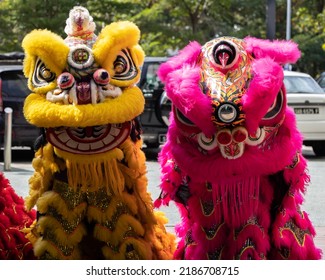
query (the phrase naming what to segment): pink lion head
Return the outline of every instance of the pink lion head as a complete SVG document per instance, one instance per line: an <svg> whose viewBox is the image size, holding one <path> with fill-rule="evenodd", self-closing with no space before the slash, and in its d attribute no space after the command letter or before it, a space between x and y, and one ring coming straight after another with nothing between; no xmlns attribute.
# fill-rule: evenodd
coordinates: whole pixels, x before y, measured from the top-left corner
<svg viewBox="0 0 325 280"><path fill-rule="evenodd" d="M247 172L245 165L250 164L250 168L254 169L254 165L263 173L273 172L283 168L283 163L288 165L301 145L301 135L296 129L294 114L286 105L286 92L284 87L282 66L287 63L294 63L301 56L297 44L290 41L271 41L248 37L243 40L231 37L221 37L210 41L202 46L196 42L192 42L177 55L162 65L159 70L159 76L164 83L167 94L173 105L168 136L174 155L184 159L188 156L188 171L194 171L192 162L195 156L199 163L194 166L202 166L203 174L217 162L219 167L237 174ZM281 154L282 161L279 165L279 158ZM283 152L288 155L282 157Z"/></svg>

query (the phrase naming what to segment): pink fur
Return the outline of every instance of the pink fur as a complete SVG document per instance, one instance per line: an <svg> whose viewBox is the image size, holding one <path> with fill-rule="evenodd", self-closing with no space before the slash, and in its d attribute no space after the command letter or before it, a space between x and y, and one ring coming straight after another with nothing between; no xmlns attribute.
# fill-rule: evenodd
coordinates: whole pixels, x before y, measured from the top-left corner
<svg viewBox="0 0 325 280"><path fill-rule="evenodd" d="M307 164L301 153L302 147L302 136L297 129L294 112L287 106L281 64L295 62L301 54L296 43L285 41L270 41L247 37L243 41L225 37L213 40L202 47L196 42L191 43L176 56L161 66L159 73L160 77L165 83L166 91L173 104L167 141L160 153L162 195L156 202L155 206L166 205L173 199L179 208L181 221L175 228L180 241L175 254L176 259L320 259L322 253L313 243L315 231L306 213L299 211L309 179L307 172ZM239 59L228 68L218 64L213 52L213 45L224 44L225 41L237 46L235 50L239 55ZM178 115L179 110L192 123L187 123ZM217 135L228 135L230 142L221 138ZM304 232L303 239L295 235L298 231ZM233 113L235 117L230 123L227 119ZM222 106L227 109L236 108L232 111L221 111ZM228 46L217 50L232 48Z"/></svg>
<svg viewBox="0 0 325 280"><path fill-rule="evenodd" d="M160 79L166 83L166 89L167 95L173 102L176 107L202 130L208 135L211 135L214 131L214 127L209 121L212 113L212 109L210 105L210 99L202 93L199 86L200 74L200 68L195 66L199 54L201 50L201 46L196 42L192 42L182 50L177 58L171 59L166 63L162 64L158 72ZM167 74L173 72L172 76Z"/></svg>
<svg viewBox="0 0 325 280"><path fill-rule="evenodd" d="M181 51L178 56L169 60L168 63L163 64L160 68L158 72L159 77L164 83L166 80L167 75L173 71L180 69L185 65L191 65L195 64L199 54L200 54L201 50L201 45L197 42L193 41L195 42L192 42Z"/></svg>
<svg viewBox="0 0 325 280"><path fill-rule="evenodd" d="M274 60L277 64L295 63L299 59L301 54L296 43L292 41L277 40L273 41L266 40L250 37L246 37L244 40L247 44L246 48L248 52L253 53L257 59L268 57Z"/></svg>
<svg viewBox="0 0 325 280"><path fill-rule="evenodd" d="M281 88L283 79L283 72L280 66L271 59L267 57L268 58L263 58L253 63L253 72L254 78L251 83L247 93L243 97L243 106L246 113L246 124L247 128L250 133L254 133L258 127L260 119L262 118L267 110L272 104L277 95Z"/></svg>

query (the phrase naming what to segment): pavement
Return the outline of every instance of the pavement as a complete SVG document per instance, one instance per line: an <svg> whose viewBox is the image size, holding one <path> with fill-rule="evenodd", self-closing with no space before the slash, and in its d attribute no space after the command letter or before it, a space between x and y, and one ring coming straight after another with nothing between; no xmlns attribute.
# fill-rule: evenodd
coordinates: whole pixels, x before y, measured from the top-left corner
<svg viewBox="0 0 325 280"><path fill-rule="evenodd" d="M311 158L310 162L309 160L311 177L316 179L314 185L318 186L311 188L311 192L307 192L305 210L308 214L315 228L317 234L315 238L315 242L318 247L322 249L325 255L325 196L324 187L323 185L325 181L325 159L318 160L314 160ZM0 161L0 172L3 172L4 176L10 181L11 186L13 186L18 195L24 198L28 195L28 181L33 173L33 169L30 162L12 162L10 165L10 170L4 170L4 163ZM148 190L154 200L160 195L159 182L160 180L159 165L156 160L149 160L147 162ZM164 212L169 220L167 226L167 230L174 233L174 227L178 222L180 220L177 208L173 203L167 207L161 207L159 210Z"/></svg>

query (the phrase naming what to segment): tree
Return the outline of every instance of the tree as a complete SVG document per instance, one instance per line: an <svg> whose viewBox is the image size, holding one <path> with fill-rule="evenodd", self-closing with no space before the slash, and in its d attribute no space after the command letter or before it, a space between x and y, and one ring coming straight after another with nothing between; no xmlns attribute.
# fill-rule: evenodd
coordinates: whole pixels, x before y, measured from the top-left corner
<svg viewBox="0 0 325 280"><path fill-rule="evenodd" d="M302 55L296 65L297 69L303 72L306 72L315 77L316 75L325 70L325 66L324 62L325 58L325 54L324 49L321 48L325 41L325 0L293 0L292 5L292 40L298 43L301 51ZM282 5L284 5L286 1L282 0Z"/></svg>
<svg viewBox="0 0 325 280"><path fill-rule="evenodd" d="M4 34L4 39L0 44L0 49L6 51L21 50L21 42L25 35L34 29L48 29L64 37L64 32L65 22L70 10L75 5L69 0L46 0L42 1L36 0L6 0L1 3L1 15L5 15L1 22L1 29ZM87 1L79 1L80 4L86 4Z"/></svg>
<svg viewBox="0 0 325 280"><path fill-rule="evenodd" d="M12 50L16 50L17 42L18 41L15 35L16 31L15 30L15 23L12 16L13 12L10 6L10 0L2 0L4 1L0 1L0 39L1 37L0 46L0 52L10 51Z"/></svg>
<svg viewBox="0 0 325 280"><path fill-rule="evenodd" d="M147 56L163 56L172 54L194 40L202 44L213 38L223 36L233 36L241 38L248 36L266 38L266 0L217 0L129 0L80 0L79 4L88 8L97 26L97 34L106 25L114 21L123 20L129 20L135 22L141 30L141 44ZM1 0L0 5L0 51L14 51L21 50L21 42L24 36L34 28L46 28L64 37L64 27L69 11L75 4L68 0ZM297 65L299 70L311 73L313 75L324 70L324 50L321 46L325 48L324 29L325 23L324 0L292 0L292 40L298 42L303 55ZM276 39L286 39L286 16L287 0L276 0Z"/></svg>

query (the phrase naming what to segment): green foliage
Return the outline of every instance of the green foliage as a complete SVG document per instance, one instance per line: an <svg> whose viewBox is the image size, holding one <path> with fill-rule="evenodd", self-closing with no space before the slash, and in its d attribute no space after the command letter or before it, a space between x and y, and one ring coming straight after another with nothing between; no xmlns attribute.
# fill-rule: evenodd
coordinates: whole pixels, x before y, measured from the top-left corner
<svg viewBox="0 0 325 280"><path fill-rule="evenodd" d="M0 0L0 52L21 50L21 41L26 34L36 28L46 28L64 37L67 36L64 32L65 21L71 8L78 4L87 7L97 24L97 34L106 25L114 21L123 20L129 20L135 22L141 30L141 44L148 56L158 56L171 55L189 43L194 40L202 44L215 37L226 36L235 36L241 38L248 36L266 38L266 1L256 0L166 0L82 0L75 2L68 0ZM296 66L300 70L315 75L324 70L325 28L324 0L292 0L292 22L291 38L299 44L302 51L302 57ZM276 0L276 39L286 39L286 30L287 0Z"/></svg>
<svg viewBox="0 0 325 280"><path fill-rule="evenodd" d="M0 43L0 50L5 51L14 51L21 50L21 42L25 35L34 29L48 29L64 37L64 30L65 22L70 10L75 4L69 0L45 0L41 1L37 0L6 0L1 2L0 13L5 15L5 19L1 22L0 34L3 39ZM86 4L86 1L79 1L80 4Z"/></svg>

